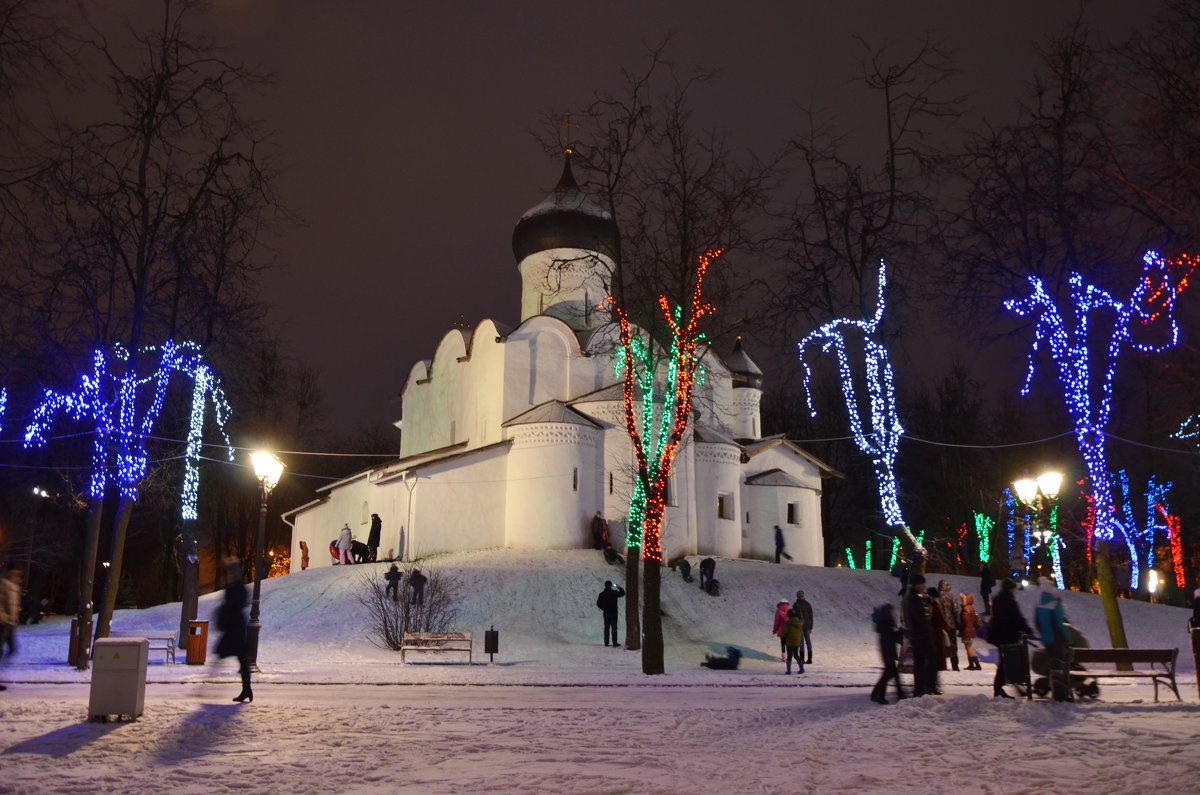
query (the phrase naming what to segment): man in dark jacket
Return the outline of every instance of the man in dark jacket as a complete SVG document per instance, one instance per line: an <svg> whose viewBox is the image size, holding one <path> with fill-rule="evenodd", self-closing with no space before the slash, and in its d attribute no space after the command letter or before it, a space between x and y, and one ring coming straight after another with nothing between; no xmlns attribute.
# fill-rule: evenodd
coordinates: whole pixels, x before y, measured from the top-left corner
<svg viewBox="0 0 1200 795"><path fill-rule="evenodd" d="M778 564L781 562L781 557L793 561L792 556L785 551L785 541L784 534L780 526L776 525L774 528L775 552L775 563Z"/></svg>
<svg viewBox="0 0 1200 795"><path fill-rule="evenodd" d="M711 583L715 574L715 560L711 557L702 559L699 565L699 570L700 574L699 581L699 586L702 590L709 591L709 587L706 587L707 583Z"/></svg>
<svg viewBox="0 0 1200 795"><path fill-rule="evenodd" d="M883 671L871 694L871 700L877 703L886 704L886 692L889 681L895 681L898 701L906 697L901 686L897 661L897 646L901 642L903 633L896 625L893 604L886 603L877 608L873 617L876 631L879 635L879 645L883 667Z"/></svg>
<svg viewBox="0 0 1200 795"><path fill-rule="evenodd" d="M603 613L604 629L604 645L609 647L610 629L613 648L619 646L617 633L618 629L618 600L626 595L625 590L619 586L615 586L611 581L606 581L604 590L597 596L596 605Z"/></svg>
<svg viewBox="0 0 1200 795"><path fill-rule="evenodd" d="M806 654L805 664L812 664L812 646L810 634L813 628L813 610L811 604L806 600L804 591L800 590L796 592L796 600L792 607L793 611L803 620L804 624L803 638Z"/></svg>
<svg viewBox="0 0 1200 795"><path fill-rule="evenodd" d="M1022 634L1031 635L1032 631L1021 613L1014 596L1016 585L1013 580L1006 578L1001 583L1001 587L992 602L992 616L988 626L987 642L995 646L1008 645L1020 643ZM1002 654L998 659L998 663L994 683L994 698L1013 698L1002 689L1005 683L1005 673Z"/></svg>
<svg viewBox="0 0 1200 795"><path fill-rule="evenodd" d="M247 643L247 623L243 611L247 601L247 593L242 579L240 563L234 559L226 561L226 571L227 583L223 602L218 608L216 615L217 629L222 633L216 646L217 656L222 659L232 656L238 658L242 687L242 691L232 700L240 703L248 700L253 701Z"/></svg>
<svg viewBox="0 0 1200 795"><path fill-rule="evenodd" d="M981 572L980 593L982 597L983 615L990 615L991 605L991 595L995 585L995 580L989 565L983 563Z"/></svg>
<svg viewBox="0 0 1200 795"><path fill-rule="evenodd" d="M396 564L392 564L388 572L385 573L384 578L387 583L385 591L385 596L390 595L394 603L398 600L398 590L403 576Z"/></svg>
<svg viewBox="0 0 1200 795"><path fill-rule="evenodd" d="M369 550L369 561L374 562L377 560L377 553L381 537L381 520L377 513L371 515L371 523L367 543Z"/></svg>
<svg viewBox="0 0 1200 795"><path fill-rule="evenodd" d="M908 587L902 601L903 617L913 656L914 696L939 695L936 661L933 643L932 608L930 598L925 591L925 577L920 574L910 574Z"/></svg>
<svg viewBox="0 0 1200 795"><path fill-rule="evenodd" d="M603 541L607 528L607 524L601 511L597 511L591 522L591 532L593 543L593 548L597 550L601 550L603 545Z"/></svg>

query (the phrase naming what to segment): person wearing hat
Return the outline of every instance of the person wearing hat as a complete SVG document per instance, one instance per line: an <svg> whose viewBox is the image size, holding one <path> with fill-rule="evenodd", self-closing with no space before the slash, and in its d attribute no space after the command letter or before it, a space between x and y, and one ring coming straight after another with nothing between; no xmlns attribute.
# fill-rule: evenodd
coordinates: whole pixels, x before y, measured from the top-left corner
<svg viewBox="0 0 1200 795"><path fill-rule="evenodd" d="M780 638L781 648L781 659L786 662L787 658L787 652L785 640L783 634L783 627L787 620L790 607L790 602L786 599L782 599L777 602L777 607L774 619L772 634Z"/></svg>
<svg viewBox="0 0 1200 795"><path fill-rule="evenodd" d="M1200 588L1196 588L1193 594L1193 613L1189 623L1189 629L1200 629Z"/></svg>
<svg viewBox="0 0 1200 795"><path fill-rule="evenodd" d="M935 654L933 641L932 606L931 599L927 593L924 576L918 573L910 574L908 587L902 601L903 617L910 646L913 654L914 696L939 695L939 691Z"/></svg>
<svg viewBox="0 0 1200 795"><path fill-rule="evenodd" d="M793 611L804 621L803 641L806 652L806 664L812 664L813 660L811 636L810 636L813 626L813 609L811 603L807 602L804 590L797 590L796 595L796 600L792 607Z"/></svg>
<svg viewBox="0 0 1200 795"><path fill-rule="evenodd" d="M1017 587L1015 582L1010 577L1001 581L1000 591L994 596L992 604L992 617L989 624L987 641L996 647L1020 643L1021 634L1032 635L1032 631L1022 614L1016 602L1014 593ZM995 698L1013 698L1003 690L1005 682L1005 674L1002 656L999 656L993 689Z"/></svg>

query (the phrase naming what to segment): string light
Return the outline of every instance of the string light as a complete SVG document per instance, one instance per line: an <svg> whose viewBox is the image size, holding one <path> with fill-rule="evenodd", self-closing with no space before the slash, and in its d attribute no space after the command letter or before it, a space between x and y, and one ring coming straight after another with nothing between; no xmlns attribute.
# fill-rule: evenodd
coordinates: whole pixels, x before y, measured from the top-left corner
<svg viewBox="0 0 1200 795"><path fill-rule="evenodd" d="M1038 277L1028 276L1032 294L1023 299L1006 299L1005 306L1023 317L1036 317L1035 333L1021 395L1030 393L1038 351L1044 345L1057 365L1065 405L1072 420L1079 449L1087 470L1092 494L1096 495L1094 537L1107 541L1114 537L1118 526L1112 501L1113 487L1107 467L1105 431L1110 421L1116 366L1121 353L1128 346L1144 352L1159 352L1177 344L1178 326L1174 316L1175 299L1186 286L1197 262L1187 255L1171 261L1164 260L1157 252L1147 251L1143 258L1144 268L1128 302L1119 301L1100 288L1086 283L1078 272L1070 274L1072 318L1068 322ZM1089 343L1089 314L1103 309L1115 314L1103 364L1093 368ZM1172 283L1171 266L1183 266L1188 270L1176 285Z"/></svg>
<svg viewBox="0 0 1200 795"><path fill-rule="evenodd" d="M690 303L686 316L682 306L672 306L665 295L658 296L657 304L670 332L667 371L660 404L655 400L657 367L652 341L644 337L641 328L635 332L626 311L610 296L605 303L617 314L620 332L620 357L614 364L617 374L623 378L624 419L634 450L638 475L630 505L627 543L630 548L641 547L643 558L662 563L661 530L674 460L690 422L695 385L702 374L700 365L701 345L706 339L699 329L699 322L714 311L712 305L703 299L703 284L708 269L723 251L712 249L699 257ZM641 390L640 410L635 409L635 393Z"/></svg>
<svg viewBox="0 0 1200 795"><path fill-rule="evenodd" d="M25 448L47 444L46 434L57 414L63 412L76 421L87 421L93 428L93 472L89 495L95 499L102 499L106 490L111 455L115 457L115 474L122 498L137 501L140 483L147 471L149 459L145 444L160 416L172 374L183 374L193 380L192 408L186 449L184 483L181 496L183 519L196 519L196 498L199 482L198 473L206 405L211 402L218 427L224 439L229 460L233 461L233 449L224 427L231 411L219 382L196 343L170 341L160 346L150 346L139 351L144 356L158 355L157 366L150 375L140 376L130 368L119 376L113 373L109 362L129 362L130 356L122 346L115 345L107 356L101 349L93 352L93 373L83 375L77 391L68 393L46 390L25 432ZM151 387L151 395L143 411L138 397L147 387ZM110 394L115 398L109 402L105 396Z"/></svg>
<svg viewBox="0 0 1200 795"><path fill-rule="evenodd" d="M990 562L990 551L991 531L995 525L995 521L989 517L977 511L973 511L974 525L979 544L979 559L981 563L986 564Z"/></svg>
<svg viewBox="0 0 1200 795"><path fill-rule="evenodd" d="M875 312L870 319L856 321L845 317L830 321L804 337L798 344L804 371L804 383L811 416L816 416L811 385L811 367L806 355L810 346L822 353L833 351L837 357L843 395L855 444L872 461L877 479L881 508L886 524L905 535L918 553L925 554L925 549L907 529L899 503L894 467L903 427L899 421L893 383L893 372L887 350L878 340L885 306L886 265L880 260ZM864 362L862 377L867 387L866 417L854 384L854 379L847 351L851 337L860 338Z"/></svg>
<svg viewBox="0 0 1200 795"><path fill-rule="evenodd" d="M1160 504L1155 506L1157 510L1163 518L1167 531L1171 552L1176 584L1183 589L1186 585L1186 577L1184 568L1182 542L1180 534L1180 517L1170 514L1166 506Z"/></svg>

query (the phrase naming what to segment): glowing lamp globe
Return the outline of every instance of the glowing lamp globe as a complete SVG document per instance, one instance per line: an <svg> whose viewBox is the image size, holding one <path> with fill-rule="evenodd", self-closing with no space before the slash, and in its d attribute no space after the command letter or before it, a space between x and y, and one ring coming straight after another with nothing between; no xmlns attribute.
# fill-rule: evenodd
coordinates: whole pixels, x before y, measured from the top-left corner
<svg viewBox="0 0 1200 795"><path fill-rule="evenodd" d="M1023 477L1013 483L1014 490L1019 500L1024 503L1032 503L1036 498L1039 485L1037 481L1029 477Z"/></svg>
<svg viewBox="0 0 1200 795"><path fill-rule="evenodd" d="M279 481L285 465L273 454L267 451L260 450L252 453L251 458L256 477L262 482L268 491L273 490Z"/></svg>
<svg viewBox="0 0 1200 795"><path fill-rule="evenodd" d="M1049 498L1056 498L1060 490L1063 478L1063 474L1056 472L1050 471L1040 475L1037 479L1037 485L1043 495Z"/></svg>

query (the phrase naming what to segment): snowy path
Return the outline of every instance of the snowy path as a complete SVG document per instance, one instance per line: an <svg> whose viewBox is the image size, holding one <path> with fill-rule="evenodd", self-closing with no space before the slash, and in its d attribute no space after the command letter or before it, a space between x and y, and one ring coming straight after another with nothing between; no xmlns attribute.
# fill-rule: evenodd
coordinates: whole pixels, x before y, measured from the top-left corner
<svg viewBox="0 0 1200 795"><path fill-rule="evenodd" d="M1069 705L1046 702L996 701L981 695L948 695L879 708L855 688L763 686L735 687L607 687L258 685L256 703L238 706L226 700L237 686L204 684L149 685L144 718L127 724L86 724L87 686L40 684L14 687L5 694L0 744L0 792L95 790L202 792L384 792L401 784L432 792L688 792L722 790L738 792L894 792L908 784L923 792L1137 792L1197 780L1200 770L1193 739L1200 733L1200 711L1194 705L1146 704L1149 689L1134 686L1117 691L1128 700Z"/></svg>

